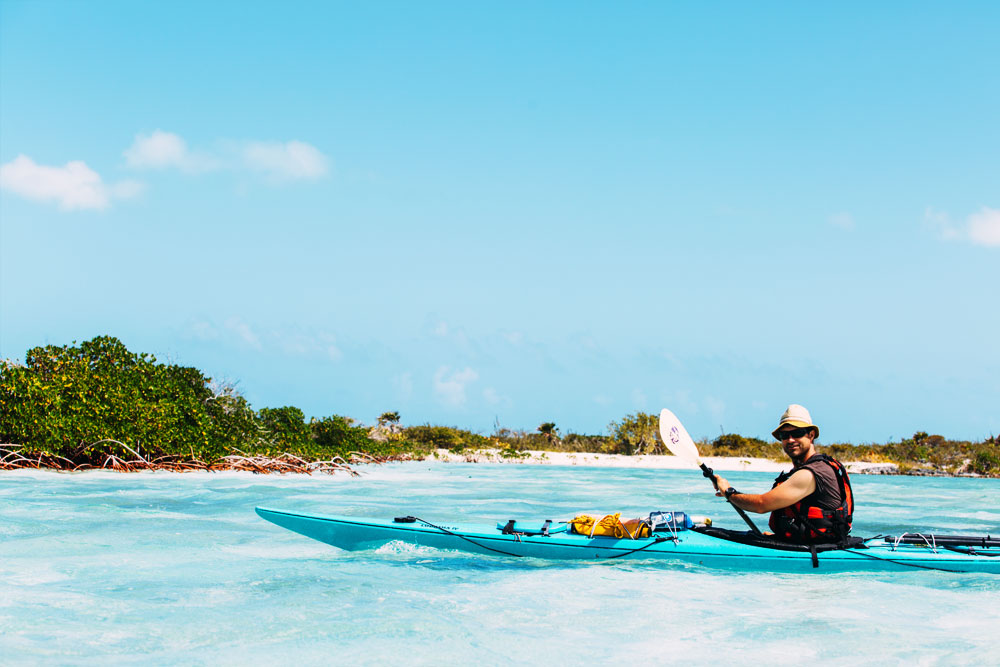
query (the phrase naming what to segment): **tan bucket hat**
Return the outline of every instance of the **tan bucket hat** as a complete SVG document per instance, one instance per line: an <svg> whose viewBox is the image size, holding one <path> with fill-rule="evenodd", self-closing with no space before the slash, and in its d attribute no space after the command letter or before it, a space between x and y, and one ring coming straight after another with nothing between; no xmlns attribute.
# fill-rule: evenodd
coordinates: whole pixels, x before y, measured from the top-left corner
<svg viewBox="0 0 1000 667"><path fill-rule="evenodd" d="M810 427L816 429L817 439L819 434L819 427L814 424L808 410L801 405L795 404L790 404L782 416L779 425L772 433L773 437L778 438L778 432L786 425L790 425L801 428Z"/></svg>

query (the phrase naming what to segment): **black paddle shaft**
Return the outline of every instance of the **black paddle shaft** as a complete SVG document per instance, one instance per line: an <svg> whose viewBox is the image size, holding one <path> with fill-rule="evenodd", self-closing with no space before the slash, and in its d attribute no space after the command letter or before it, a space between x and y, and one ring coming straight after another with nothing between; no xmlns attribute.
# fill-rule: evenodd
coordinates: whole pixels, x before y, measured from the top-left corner
<svg viewBox="0 0 1000 667"><path fill-rule="evenodd" d="M726 499L735 510L750 528L754 534L760 536L762 533L742 509L732 503L731 499ZM718 490L718 484L717 477L712 469L702 462L700 465L704 476L712 481L714 487Z"/></svg>

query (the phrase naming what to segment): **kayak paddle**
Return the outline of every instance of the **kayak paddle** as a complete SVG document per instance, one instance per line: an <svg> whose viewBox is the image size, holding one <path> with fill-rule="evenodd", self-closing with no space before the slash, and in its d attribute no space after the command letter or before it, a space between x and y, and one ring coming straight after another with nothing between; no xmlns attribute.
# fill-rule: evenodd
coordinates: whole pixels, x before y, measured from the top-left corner
<svg viewBox="0 0 1000 667"><path fill-rule="evenodd" d="M718 485L717 478L713 470L701 461L696 445L678 418L669 409L663 409L660 414L659 425L660 436L666 446L674 455L683 458L700 467L704 476L710 479L718 491ZM760 531L743 510L732 503L730 499L726 499L750 528L754 534L761 535Z"/></svg>

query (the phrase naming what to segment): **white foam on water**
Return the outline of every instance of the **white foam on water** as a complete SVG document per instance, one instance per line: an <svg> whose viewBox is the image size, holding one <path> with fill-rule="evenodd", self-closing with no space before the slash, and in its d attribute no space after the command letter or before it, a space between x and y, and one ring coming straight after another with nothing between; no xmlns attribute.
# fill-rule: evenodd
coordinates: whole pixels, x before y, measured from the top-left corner
<svg viewBox="0 0 1000 667"><path fill-rule="evenodd" d="M70 578L65 573L59 572L44 562L42 563L25 563L20 570L10 570L5 567L0 570L0 577L12 584L19 587L24 587L59 582Z"/></svg>

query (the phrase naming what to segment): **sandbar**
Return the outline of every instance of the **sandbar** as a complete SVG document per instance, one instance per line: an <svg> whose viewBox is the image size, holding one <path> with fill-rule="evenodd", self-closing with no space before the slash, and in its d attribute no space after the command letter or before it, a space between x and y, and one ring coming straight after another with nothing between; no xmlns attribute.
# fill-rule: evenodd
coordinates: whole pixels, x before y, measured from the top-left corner
<svg viewBox="0 0 1000 667"><path fill-rule="evenodd" d="M496 449L455 452L439 448L432 457L437 460L445 462L503 463L514 464L630 468L671 469L689 469L693 465L685 458L669 455L627 455L583 452L524 451L514 456ZM790 469L791 463L762 458L736 457L704 457L703 462L714 470L722 472L742 471L775 473ZM848 472L856 474L893 474L898 472L898 465L891 463L856 462L845 462Z"/></svg>

